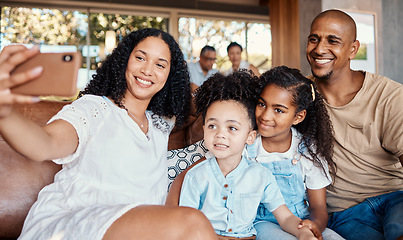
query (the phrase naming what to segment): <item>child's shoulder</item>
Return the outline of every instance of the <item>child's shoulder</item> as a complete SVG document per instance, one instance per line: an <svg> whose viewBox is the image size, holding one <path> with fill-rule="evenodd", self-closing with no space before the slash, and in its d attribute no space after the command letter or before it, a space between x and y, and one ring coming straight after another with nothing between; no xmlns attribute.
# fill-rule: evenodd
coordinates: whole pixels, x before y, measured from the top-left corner
<svg viewBox="0 0 403 240"><path fill-rule="evenodd" d="M252 170L256 171L263 174L272 174L270 170L254 160L244 157L244 159L248 165L248 168Z"/></svg>
<svg viewBox="0 0 403 240"><path fill-rule="evenodd" d="M257 182L257 178L261 184L266 185L270 184L276 181L274 176L270 169L265 167L261 164L253 160L252 160L245 158L246 163L247 161L248 166L246 170L246 175L251 176L253 176L253 180L254 178Z"/></svg>
<svg viewBox="0 0 403 240"><path fill-rule="evenodd" d="M297 140L301 140L302 136L302 132L301 134L295 127L291 127L292 134L293 138L296 138Z"/></svg>
<svg viewBox="0 0 403 240"><path fill-rule="evenodd" d="M207 172L205 171L211 168L210 165L210 161L215 161L215 159L209 158L205 159L207 160L202 161L194 166L190 169L187 171L186 175L195 175L199 174Z"/></svg>

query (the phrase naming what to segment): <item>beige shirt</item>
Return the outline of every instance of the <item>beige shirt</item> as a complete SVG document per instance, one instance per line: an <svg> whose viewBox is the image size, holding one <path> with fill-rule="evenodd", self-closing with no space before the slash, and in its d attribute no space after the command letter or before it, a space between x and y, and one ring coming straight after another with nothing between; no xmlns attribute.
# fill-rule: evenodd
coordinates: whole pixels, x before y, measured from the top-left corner
<svg viewBox="0 0 403 240"><path fill-rule="evenodd" d="M362 202L367 198L398 190L403 190L403 169L398 157L403 155L403 85L384 77L366 72L363 86L351 102L341 107L333 107L326 103L335 133L334 158L338 168L334 184L334 188L327 191L328 212L341 211Z"/></svg>

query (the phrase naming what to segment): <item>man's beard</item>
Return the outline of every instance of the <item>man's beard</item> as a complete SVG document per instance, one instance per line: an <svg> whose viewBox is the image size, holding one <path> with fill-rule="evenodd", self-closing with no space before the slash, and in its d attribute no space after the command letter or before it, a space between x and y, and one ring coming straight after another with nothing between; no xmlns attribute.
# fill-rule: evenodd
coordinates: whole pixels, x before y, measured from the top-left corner
<svg viewBox="0 0 403 240"><path fill-rule="evenodd" d="M333 71L331 71L325 75L323 76L319 76L314 73L312 69L311 68L312 75L316 78L314 79L322 80L326 80L330 79L331 75L332 75Z"/></svg>

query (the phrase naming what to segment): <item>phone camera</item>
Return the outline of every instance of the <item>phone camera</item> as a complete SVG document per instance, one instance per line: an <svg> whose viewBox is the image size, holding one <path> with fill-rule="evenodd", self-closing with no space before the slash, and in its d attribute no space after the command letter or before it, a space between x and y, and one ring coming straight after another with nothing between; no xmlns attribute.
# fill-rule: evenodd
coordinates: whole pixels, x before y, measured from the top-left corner
<svg viewBox="0 0 403 240"><path fill-rule="evenodd" d="M64 55L63 57L63 61L67 62L71 62L73 58L73 56L71 55Z"/></svg>

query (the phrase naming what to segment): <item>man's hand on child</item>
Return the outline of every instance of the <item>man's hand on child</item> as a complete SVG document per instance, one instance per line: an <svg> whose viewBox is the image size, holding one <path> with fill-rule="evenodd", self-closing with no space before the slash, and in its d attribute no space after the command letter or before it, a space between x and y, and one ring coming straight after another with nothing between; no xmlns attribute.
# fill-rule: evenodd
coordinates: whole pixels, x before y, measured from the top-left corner
<svg viewBox="0 0 403 240"><path fill-rule="evenodd" d="M299 229L299 232L297 236L298 240L318 240L310 230L308 227L303 227Z"/></svg>

